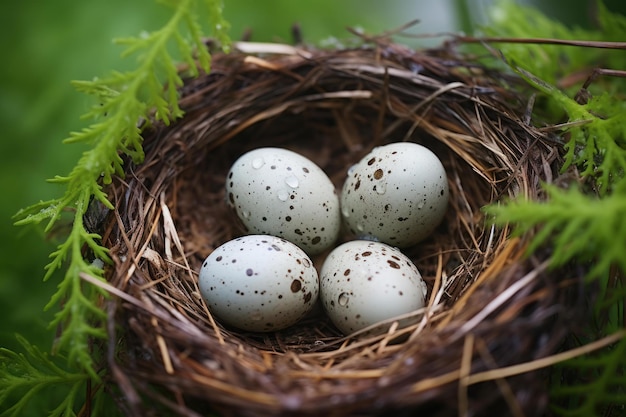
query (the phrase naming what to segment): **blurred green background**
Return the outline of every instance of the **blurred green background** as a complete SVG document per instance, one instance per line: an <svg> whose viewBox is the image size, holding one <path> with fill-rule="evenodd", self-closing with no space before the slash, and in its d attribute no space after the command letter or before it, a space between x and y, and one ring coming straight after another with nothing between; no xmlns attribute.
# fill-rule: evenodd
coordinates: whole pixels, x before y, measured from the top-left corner
<svg viewBox="0 0 626 417"><path fill-rule="evenodd" d="M55 309L44 313L43 308L55 288L59 275L44 284L42 279L48 255L54 248L55 238L44 236L40 227L14 227L12 217L19 209L39 201L59 196L63 189L45 182L46 178L69 173L83 149L79 146L60 144L70 131L80 129L86 122L79 119L92 102L73 90L68 81L76 79L89 79L115 69L122 70L133 66L133 59L120 60L121 49L112 43L113 38L133 35L160 27L168 17L168 10L151 0L109 0L105 2L92 0L27 0L20 2L3 1L0 6L1 51L4 58L0 70L0 125L3 129L0 144L0 188L3 194L0 213L0 346L20 350L13 334L18 333L48 351L55 332L46 327ZM225 0L225 18L232 23L231 35L235 40L247 29L252 30L252 39L259 41L290 41L290 26L297 22L301 25L306 42L317 43L330 37L347 38L346 26L359 26L371 34L397 27L415 18L422 19L423 23L411 29L412 33L428 33L468 29L467 21L483 21L487 1L458 0L440 1L400 0L383 2L378 0L359 0L300 2L285 0ZM588 25L588 0L570 1L565 8L560 0L538 2L548 13L569 23ZM612 9L625 9L620 0L605 2ZM419 46L419 41L412 40L412 46Z"/></svg>

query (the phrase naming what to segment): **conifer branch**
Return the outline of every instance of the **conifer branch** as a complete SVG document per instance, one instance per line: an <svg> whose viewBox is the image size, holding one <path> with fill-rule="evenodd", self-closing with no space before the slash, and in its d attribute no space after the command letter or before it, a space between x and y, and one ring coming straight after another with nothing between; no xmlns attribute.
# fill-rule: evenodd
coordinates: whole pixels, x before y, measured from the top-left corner
<svg viewBox="0 0 626 417"><path fill-rule="evenodd" d="M65 186L65 193L59 198L43 201L21 211L16 215L17 225L46 222L45 230L49 232L65 213L72 212L73 222L68 236L51 255L44 279L50 279L55 271L65 268L65 274L46 308L61 305L50 326L62 326L62 331L55 345L58 351L65 352L70 364L84 370L93 381L99 379L89 345L89 338L105 339L106 333L103 324L106 314L98 307L98 299L107 295L96 286L85 283L79 277L83 272L104 280L103 269L83 257L85 248L89 249L91 258L110 263L109 251L101 245L101 236L87 230L82 219L94 199L109 209L114 209L103 187L111 182L114 175L124 176L122 155L126 155L136 163L142 163L143 155L140 121L156 120L167 124L183 115L178 103L178 88L183 82L177 68L177 59L188 64L192 74L199 75L199 70L210 71L210 55L203 41L204 35L200 21L200 0L161 1L173 9L173 15L161 29L137 37L120 39L116 42L125 46L123 56L137 55L138 67L127 72L112 72L109 76L88 81L74 82L75 87L81 92L94 96L98 102L85 116L96 121L84 130L71 133L64 143L85 143L91 145L67 176L58 176L48 181ZM210 22L217 38L227 47L229 41L226 32L228 26L221 14L221 0L201 0L210 12Z"/></svg>

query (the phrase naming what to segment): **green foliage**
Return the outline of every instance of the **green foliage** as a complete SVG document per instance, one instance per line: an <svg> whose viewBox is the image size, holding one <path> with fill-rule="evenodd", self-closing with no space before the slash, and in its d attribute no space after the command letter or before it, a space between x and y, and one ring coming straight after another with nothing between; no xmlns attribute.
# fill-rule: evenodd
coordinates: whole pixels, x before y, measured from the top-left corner
<svg viewBox="0 0 626 417"><path fill-rule="evenodd" d="M583 374L585 378L574 384L567 385L555 384L552 394L554 400L552 406L553 411L562 416L573 417L585 417L597 415L609 416L622 414L623 410L617 410L615 415L610 412L612 406L620 407L626 404L626 392L624 384L625 377L623 372L626 367L626 338L622 338L619 342L608 348L599 355L580 357L560 364L559 371L564 373L573 370L579 374Z"/></svg>
<svg viewBox="0 0 626 417"><path fill-rule="evenodd" d="M524 77L530 84L548 96L565 111L572 125L568 130L570 136L564 145L566 151L563 171L572 165L579 166L582 176L595 179L599 190L603 194L610 190L613 182L623 180L626 169L626 114L626 103L618 96L603 92L582 104L571 98L561 91L518 66L513 66L514 70Z"/></svg>
<svg viewBox="0 0 626 417"><path fill-rule="evenodd" d="M584 80L576 84L567 82L569 76L582 72L590 75L593 67L626 69L626 54L622 51L612 51L598 48L549 45L506 44L498 46L507 64L541 94L535 113L555 123L565 122L564 141L565 160L562 171L576 166L586 183L582 185L576 183L568 184L563 188L548 184L544 185L547 197L545 201L530 201L522 198L486 207L485 211L496 224L514 224L514 233L519 235L535 231L528 249L530 253L542 246L551 247L551 266L559 266L574 260L589 265L588 282L601 288L594 316L588 324L588 334L582 336L583 341L596 338L624 328L624 304L626 297L623 278L626 274L626 165L626 127L625 80L617 77L600 77L591 84L583 100L574 99ZM625 404L624 375L626 368L626 339L621 339L618 343L591 356L585 356L560 364L555 370L552 407L557 414L564 416L608 415L612 407ZM501 2L493 25L486 31L492 36L531 38L555 38L569 40L622 41L626 38L626 17L609 12L600 2L599 11L600 29L595 31L569 29L543 16L535 10L521 7L510 2Z"/></svg>
<svg viewBox="0 0 626 417"><path fill-rule="evenodd" d="M572 91L557 87L559 77L609 62L626 69L626 56L621 50L618 55L594 48L516 44L506 44L499 47L506 62L532 86L536 88L552 104L535 110L544 114L555 106L565 114L568 127L564 133L565 162L563 170L575 165L599 193L599 198L584 192L572 184L569 190L547 185L548 202L514 201L504 205L495 205L485 209L500 224L515 223L517 233L524 233L541 224L542 228L535 236L530 251L548 241L554 242L553 264L559 265L577 257L596 261L589 276L598 277L607 274L611 265L616 264L625 272L626 241L623 223L626 212L626 107L624 101L624 90L616 89L616 85L622 85L623 80L616 78L605 79L601 87L605 88L581 104L571 97ZM570 30L535 11L504 1L495 9L497 17L488 31L493 35L509 37L601 40L608 41L618 37L626 38L626 17L609 13L603 5L599 3L601 30L582 32L576 29ZM546 113L557 122L562 112Z"/></svg>
<svg viewBox="0 0 626 417"><path fill-rule="evenodd" d="M208 20L216 37L226 49L229 41L226 32L228 25L223 19L220 0L160 1L174 10L171 19L160 29L137 37L117 40L126 47L123 56L136 55L138 65L135 70L124 72L114 72L107 77L73 83L78 90L95 97L97 102L85 116L94 123L79 132L72 132L66 143L84 143L89 146L68 176L58 176L49 181L65 186L65 192L61 197L39 203L20 211L16 216L18 225L46 223L45 231L50 232L56 224L70 212L71 227L67 237L51 255L44 279L48 280L56 270L65 269L65 273L46 309L61 305L51 324L62 329L55 348L66 355L69 366L78 368L95 381L99 380L94 356L89 347L90 338L106 339L104 324L105 314L100 308L98 299L106 295L97 287L81 281L80 274L86 273L104 280L102 262L110 262L107 249L102 246L99 235L88 231L83 220L91 203L95 201L112 210L112 205L102 187L110 182L114 174L123 175L123 154L140 163L143 157L140 121L159 120L167 124L183 115L178 105L177 87L183 84L175 62L181 61L187 64L191 75L198 75L199 69L208 73L210 66L210 55L203 42L202 23ZM2 380L10 380L11 370L29 372L31 385L24 383L18 386L28 390L25 397L34 395L43 386L36 380L40 376L24 357L4 350L5 357L23 358L19 369L4 367L0 372ZM56 413L66 414L76 398L75 394L64 401ZM31 358L42 359L38 351L30 348ZM48 366L48 370L58 375L67 376ZM22 401L11 409L18 413ZM201 13L207 13L210 19L200 18Z"/></svg>
<svg viewBox="0 0 626 417"><path fill-rule="evenodd" d="M621 254L626 253L626 242L617 231L623 228L626 206L626 105L624 101L624 90L612 93L601 91L582 104L571 98L567 91L556 86L558 80L553 74L565 75L609 61L626 69L626 55L620 50L619 61L615 55L602 51L606 60L600 60L595 48L560 46L505 44L500 47L503 56L510 67L566 114L568 126L563 137L570 137L564 142L565 158L564 170L575 164L584 176L590 180L600 195L599 199L575 188L568 190L547 186L548 202L514 201L506 205L489 207L485 210L495 217L495 221L502 224L512 222L516 224L518 233L523 233L540 224L544 227L535 237L530 251L556 234L555 242L553 261L557 266L580 256L598 261L590 274L595 277L608 273L608 269L614 262L626 272L625 260ZM612 40L619 37L626 38L626 17L612 14L600 3L601 30L592 32L570 30L535 11L504 1L495 9L497 17L489 30L494 35L507 37L581 39ZM601 85L612 87L624 81L618 78L612 78ZM540 53L544 47L549 54L544 57ZM560 113L547 114L556 120ZM539 108L537 112L545 112L546 108ZM559 62L557 69L553 61Z"/></svg>
<svg viewBox="0 0 626 417"><path fill-rule="evenodd" d="M542 226L534 236L527 251L532 252L547 241L551 242L552 254L551 261L553 266L560 266L574 259L584 262L594 261L589 274L590 279L600 278L608 275L611 267L616 265L626 272L626 223L622 220L626 218L626 179L619 182L620 193L614 195L610 198L598 198L584 194L581 190L575 187L565 190L552 185L544 185L548 197L548 201L535 201L520 199L511 201L504 205L494 205L486 207L485 211L494 217L495 221L500 224L511 223L516 224L516 233L521 234L533 229L538 225Z"/></svg>
<svg viewBox="0 0 626 417"><path fill-rule="evenodd" d="M84 372L70 372L56 365L48 356L19 336L16 337L26 352L25 356L0 347L0 404L7 404L7 408L1 411L0 416L4 417L21 415L35 396L46 390L55 389L60 386L67 387L64 396L59 405L50 412L49 416L75 416L75 405L78 399L82 397L86 381L90 376Z"/></svg>
<svg viewBox="0 0 626 417"><path fill-rule="evenodd" d="M500 0L489 11L489 24L480 28L488 36L501 37L571 39L598 40L598 33L577 28L573 29L568 28L563 24L546 16L537 9L529 6L522 6L517 2L506 0ZM576 70L586 67L591 60L600 54L596 51L574 48L566 50L562 46L538 44L514 43L498 44L507 59L522 62L527 70L551 84L555 84L560 78Z"/></svg>
<svg viewBox="0 0 626 417"><path fill-rule="evenodd" d="M499 43L498 48L510 66L515 70L522 68L525 73L531 74L535 80L543 81L543 87L558 86L554 92L562 92L565 97L574 97L582 84L580 77L590 75L593 69L599 66L616 69L624 69L626 58L623 50L531 43ZM535 8L522 6L509 0L500 0L490 11L490 24L480 28L485 35L494 37L529 38L615 42L623 42L626 25L626 17L609 11L602 2L597 2L599 29L595 30L576 28L569 28L556 20L550 19ZM623 101L626 88L626 79L600 77L588 88L595 99L604 94L619 94ZM575 114L565 113L568 109L573 110L570 105L563 106L563 98L550 93L543 96L547 101L537 116L546 116L555 121L562 117L576 118ZM590 103L587 110L593 112L594 104Z"/></svg>
<svg viewBox="0 0 626 417"><path fill-rule="evenodd" d="M481 31L488 36L526 39L534 38L569 40L623 42L626 18L619 14L611 12L602 2L593 2L597 7L597 18L600 29L594 30L575 27L571 28L556 20L549 18L536 8L522 5L510 0L499 0L489 11L489 24L481 27ZM524 43L502 43L497 46L508 59L523 62L524 68L536 76L554 85L564 81L562 77L568 77L582 70L587 70L601 63L612 68L620 68L624 61L623 50L616 50L597 48L582 48L559 45ZM571 85L573 89L578 85Z"/></svg>

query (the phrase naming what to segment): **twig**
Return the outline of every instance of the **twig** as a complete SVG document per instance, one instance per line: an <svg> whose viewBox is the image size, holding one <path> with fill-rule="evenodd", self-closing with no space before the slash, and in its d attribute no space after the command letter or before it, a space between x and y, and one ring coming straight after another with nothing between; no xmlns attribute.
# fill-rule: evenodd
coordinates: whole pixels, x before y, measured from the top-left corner
<svg viewBox="0 0 626 417"><path fill-rule="evenodd" d="M521 38L499 37L478 37L459 35L455 35L451 35L457 40L468 43L508 43L531 44L538 44L557 45L595 48L610 49L626 49L626 42L591 41L579 40L569 40L549 38Z"/></svg>

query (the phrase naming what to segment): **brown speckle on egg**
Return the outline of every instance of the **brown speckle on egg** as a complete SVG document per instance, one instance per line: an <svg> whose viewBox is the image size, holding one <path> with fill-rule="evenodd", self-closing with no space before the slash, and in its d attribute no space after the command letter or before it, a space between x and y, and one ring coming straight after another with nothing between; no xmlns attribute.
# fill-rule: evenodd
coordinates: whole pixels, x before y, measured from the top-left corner
<svg viewBox="0 0 626 417"><path fill-rule="evenodd" d="M400 265L396 262L391 260L388 260L387 262L391 268L396 269L400 269Z"/></svg>
<svg viewBox="0 0 626 417"><path fill-rule="evenodd" d="M290 286L291 291L295 293L296 292L297 292L302 288L302 284L300 280L293 280Z"/></svg>

